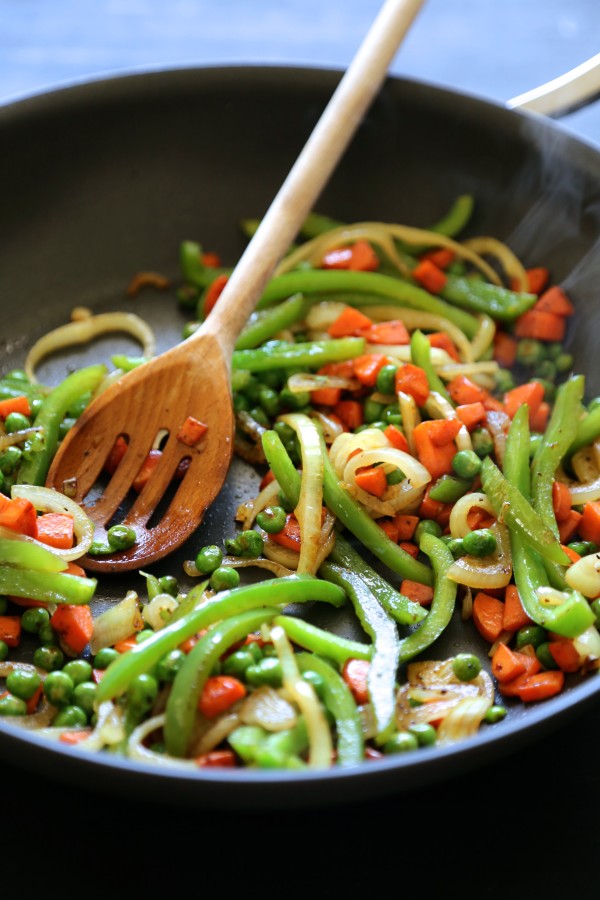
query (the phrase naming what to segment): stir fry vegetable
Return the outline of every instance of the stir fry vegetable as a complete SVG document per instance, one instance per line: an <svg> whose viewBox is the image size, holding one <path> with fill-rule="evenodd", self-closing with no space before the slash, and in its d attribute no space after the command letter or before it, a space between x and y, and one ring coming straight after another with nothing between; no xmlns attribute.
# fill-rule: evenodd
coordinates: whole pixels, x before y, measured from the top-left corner
<svg viewBox="0 0 600 900"><path fill-rule="evenodd" d="M254 467L256 491L235 510L226 540L193 548L179 575L139 571L139 587L99 612L94 604L98 583L86 573L87 557L127 549L137 538L125 523L115 522L102 545L84 508L43 485L52 456L81 411L105 385L154 354L152 331L137 316L92 317L61 327L31 348L23 368L0 378L0 716L85 752L111 753L158 766L300 770L358 766L381 757L465 740L502 721L511 707L545 701L600 667L600 402L590 397L563 344L576 308L544 266L527 267L495 236L461 237L469 224L474 200L466 194L430 229L378 222L343 223L313 212L272 278L237 343L231 364L237 454ZM65 342L90 340L108 328L129 329L141 342L143 355L76 370L55 388L40 383L35 370L41 358ZM193 311L181 337L190 336L217 304L232 269L193 240L181 243L179 308ZM153 272L133 276L128 293L170 287L169 280ZM139 473L133 490L143 491L163 450L159 439ZM469 650L442 651L444 635L458 622ZM207 426L189 418L177 437L191 445L203 439ZM111 477L128 450L123 436L107 458L103 477ZM250 237L257 222L241 223ZM29 643L31 662L20 651Z"/></svg>

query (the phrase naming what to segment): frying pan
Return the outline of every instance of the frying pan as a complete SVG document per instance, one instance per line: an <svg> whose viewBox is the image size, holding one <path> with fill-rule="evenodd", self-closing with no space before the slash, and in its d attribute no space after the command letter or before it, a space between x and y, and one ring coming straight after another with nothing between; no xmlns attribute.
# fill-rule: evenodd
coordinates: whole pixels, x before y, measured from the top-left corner
<svg viewBox="0 0 600 900"><path fill-rule="evenodd" d="M143 316L155 330L159 352L179 340L185 319L172 292L145 291L131 299L125 290L135 272L151 269L179 282L178 249L182 239L196 240L234 265L245 244L238 221L263 214L321 114L342 73L332 70L260 66L173 69L104 79L12 103L0 110L0 189L4 210L0 225L0 295L4 314L0 344L0 372L22 366L27 350L40 335L67 321L74 306L88 306L95 311L128 310ZM595 299L600 273L600 150L577 139L546 118L412 80L389 77L320 200L317 209L343 220L388 220L426 227L441 217L459 194L472 193L477 203L469 234L492 234L510 244L526 265L549 265L554 282L562 283L576 304L577 315L566 342L579 370L586 374L588 398L600 393L600 372L595 361L600 312ZM444 780L526 746L599 701L600 680L571 684L565 694L537 706L514 705L504 721L459 744L390 757L349 770L298 773L230 770L167 771L107 756L87 756L0 721L0 756L16 765L39 770L66 783L197 807L289 808L338 803L396 793ZM224 489L193 540L153 571L175 574L186 587L181 564L204 544L218 542L233 533L236 505L256 492L258 475L236 458ZM132 348L118 337L66 358L57 355L39 370L41 380L54 384L73 366ZM435 658L470 649L485 660L485 651L474 630L456 619L430 652ZM135 576L119 576L99 584L97 610L139 584ZM359 637L351 615L319 619L319 623Z"/></svg>

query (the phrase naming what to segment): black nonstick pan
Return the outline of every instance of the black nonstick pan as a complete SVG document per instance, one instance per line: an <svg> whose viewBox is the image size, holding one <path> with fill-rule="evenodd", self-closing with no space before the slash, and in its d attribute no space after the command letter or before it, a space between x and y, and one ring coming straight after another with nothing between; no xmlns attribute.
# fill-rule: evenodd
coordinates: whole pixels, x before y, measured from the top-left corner
<svg viewBox="0 0 600 900"><path fill-rule="evenodd" d="M129 298L126 288L137 271L154 270L179 283L179 242L193 239L234 265L246 244L238 222L263 215L330 97L341 75L336 71L265 66L182 69L105 79L23 100L0 109L0 191L4 208L0 223L1 373L22 365L28 348L45 332L68 321L73 307L137 312L154 327L160 351L179 339L185 318L172 293L147 290ZM566 342L586 380L588 398L600 394L596 333L600 323L597 298L600 279L600 151L573 137L551 120L418 82L389 77L319 202L318 210L344 220L388 220L426 227L444 214L459 194L473 194L477 206L468 230L473 234L491 234L507 242L527 265L549 265L554 281L563 285L578 309ZM425 752L395 756L346 771L288 773L226 770L168 771L59 746L0 721L0 756L16 765L39 769L64 782L185 805L249 808L306 807L391 794L447 779L541 739L568 718L599 705L600 682L593 677L541 705L514 707L503 722L462 743ZM258 475L246 464L236 459L225 488L192 541L156 569L181 576L182 563L203 545L231 535L237 504L257 491ZM50 384L84 359L105 358L123 346L120 337L68 358L54 357L39 373ZM437 654L455 653L458 647L483 652L476 634L457 621L434 649ZM97 603L123 596L135 575L102 580Z"/></svg>

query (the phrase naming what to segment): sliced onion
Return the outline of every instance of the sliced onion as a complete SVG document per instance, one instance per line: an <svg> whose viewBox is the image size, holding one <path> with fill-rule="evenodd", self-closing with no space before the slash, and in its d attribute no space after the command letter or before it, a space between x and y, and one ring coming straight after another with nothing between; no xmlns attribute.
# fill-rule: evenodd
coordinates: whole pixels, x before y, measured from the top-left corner
<svg viewBox="0 0 600 900"><path fill-rule="evenodd" d="M486 383L490 382L488 376L493 377L499 372L500 366L495 360L486 360L484 361L475 361L471 363L459 363L452 361L446 364L437 367L437 373L444 381L451 381L454 377L463 375L471 378L478 383L480 378L487 378Z"/></svg>
<svg viewBox="0 0 600 900"><path fill-rule="evenodd" d="M342 302L328 301L323 301L312 305L307 314L305 320L305 324L308 330L323 331L327 331L328 327L333 323L346 308L347 304Z"/></svg>
<svg viewBox="0 0 600 900"><path fill-rule="evenodd" d="M330 446L337 437L344 432L344 427L340 420L333 416L321 411L314 410L310 412L310 417L316 420L320 425L326 445Z"/></svg>
<svg viewBox="0 0 600 900"><path fill-rule="evenodd" d="M472 530L468 523L468 515L473 508L482 509L492 516L496 516L493 507L489 499L485 493L476 491L472 491L464 495L457 500L453 506L450 514L449 523L450 533L453 538L462 538Z"/></svg>
<svg viewBox="0 0 600 900"><path fill-rule="evenodd" d="M54 489L41 486L20 484L11 486L11 498L21 497L30 501L38 511L46 512L64 513L73 517L76 542L72 548L66 549L51 548L53 553L66 561L75 560L86 554L94 539L94 524L82 507L68 496Z"/></svg>
<svg viewBox="0 0 600 900"><path fill-rule="evenodd" d="M583 557L570 565L565 572L565 581L570 588L579 592L588 598L593 599L600 595L600 553L591 553Z"/></svg>
<svg viewBox="0 0 600 900"><path fill-rule="evenodd" d="M243 530L249 530L254 523L257 514L264 509L269 506L278 495L280 490L279 484L276 480L272 480L262 489L256 497L245 501L238 507L235 517L236 521L241 523Z"/></svg>
<svg viewBox="0 0 600 900"><path fill-rule="evenodd" d="M412 454L416 456L416 448L413 434L414 430L421 420L421 415L415 400L410 394L401 391L397 393L401 414L403 431Z"/></svg>
<svg viewBox="0 0 600 900"><path fill-rule="evenodd" d="M600 659L600 634L595 626L591 625L584 632L573 639L574 645L580 656L582 667Z"/></svg>
<svg viewBox="0 0 600 900"><path fill-rule="evenodd" d="M263 555L269 561L285 570L288 574L297 570L299 558L299 553L289 548L279 545L268 536L264 536Z"/></svg>
<svg viewBox="0 0 600 900"><path fill-rule="evenodd" d="M400 688L397 695L396 723L399 730L405 729L416 723L427 722L437 722L443 719L465 698L484 698L490 705L494 701L494 685L489 675L483 669L472 681L462 682L455 676L452 667L452 658L443 661L431 660L416 661L407 665L407 683Z"/></svg>
<svg viewBox="0 0 600 900"><path fill-rule="evenodd" d="M90 644L90 648L93 656L103 647L113 646L116 642L127 638L134 633L140 631L144 626L144 620L140 608L139 597L135 591L129 590L124 598L115 605L107 609L95 618L93 635Z"/></svg>
<svg viewBox="0 0 600 900"><path fill-rule="evenodd" d="M499 462L502 467L506 450L506 446L508 431L510 426L511 420L507 413L495 410L488 410L486 417L486 424L489 431L491 433L494 444L495 454Z"/></svg>
<svg viewBox="0 0 600 900"><path fill-rule="evenodd" d="M239 704L235 704L229 710L215 718L208 719L199 712L196 717L195 725L188 756L195 759L211 751L220 745L239 725L241 721L238 711Z"/></svg>
<svg viewBox="0 0 600 900"><path fill-rule="evenodd" d="M569 479L560 466L556 474L557 479L566 484L570 488L572 506L583 505L588 502L600 499L600 440L596 440L590 447L584 448L573 455L571 462L572 467L577 477L577 481Z"/></svg>
<svg viewBox="0 0 600 900"><path fill-rule="evenodd" d="M516 282L519 291L529 292L528 277L524 267L518 258L505 243L493 237L487 236L482 236L466 240L463 245L474 252L479 256L493 256L499 261L507 277L508 283Z"/></svg>
<svg viewBox="0 0 600 900"><path fill-rule="evenodd" d="M354 390L358 388L360 384L357 379L352 379L334 375L322 375L314 373L298 373L290 376L287 380L287 388L293 393L309 392L323 388L339 388L343 389Z"/></svg>
<svg viewBox="0 0 600 900"><path fill-rule="evenodd" d="M150 718L144 721L133 730L127 742L127 756L131 759L163 768L192 769L198 769L197 764L193 761L173 757L169 755L152 751L143 744L148 736L164 726L165 715L161 714Z"/></svg>
<svg viewBox="0 0 600 900"><path fill-rule="evenodd" d="M277 577L284 577L293 573L295 571L273 560L264 557L252 558L244 558L227 556L222 560L222 565L237 568L257 568L269 571ZM298 557L297 552L294 556Z"/></svg>
<svg viewBox="0 0 600 900"><path fill-rule="evenodd" d="M298 717L297 708L283 696L280 691L269 685L261 685L244 699L239 712L239 718L245 725L257 725L271 732L277 732L291 728L297 723Z"/></svg>
<svg viewBox="0 0 600 900"><path fill-rule="evenodd" d="M157 631L164 627L168 622L171 616L178 606L178 602L172 595L164 593L160 593L153 597L151 601L142 608L142 616L144 620L153 630Z"/></svg>
<svg viewBox="0 0 600 900"><path fill-rule="evenodd" d="M116 332L127 332L141 344L144 357L150 358L155 355L156 345L154 334L148 323L135 314L123 312L109 312L80 318L46 333L30 349L25 361L24 369L31 383L37 383L36 370L42 359L57 351L81 344L88 343L104 334Z"/></svg>
<svg viewBox="0 0 600 900"><path fill-rule="evenodd" d="M496 323L491 317L485 314L480 314L478 317L480 325L478 330L470 344L471 355L468 359L477 360L492 346L496 331Z"/></svg>
<svg viewBox="0 0 600 900"><path fill-rule="evenodd" d="M457 558L447 571L447 578L458 583L481 590L504 587L510 582L512 574L512 558L508 528L496 521L490 528L496 539L497 544L496 551L488 556L483 558L466 555Z"/></svg>
<svg viewBox="0 0 600 900"><path fill-rule="evenodd" d="M449 711L442 721L438 729L438 744L443 745L467 739L477 733L487 711L492 704L491 700L483 696L463 698Z"/></svg>
<svg viewBox="0 0 600 900"><path fill-rule="evenodd" d="M40 427L31 427L9 433L0 433L0 452L2 452L9 447L23 443L31 438L36 434L42 433L44 429Z"/></svg>

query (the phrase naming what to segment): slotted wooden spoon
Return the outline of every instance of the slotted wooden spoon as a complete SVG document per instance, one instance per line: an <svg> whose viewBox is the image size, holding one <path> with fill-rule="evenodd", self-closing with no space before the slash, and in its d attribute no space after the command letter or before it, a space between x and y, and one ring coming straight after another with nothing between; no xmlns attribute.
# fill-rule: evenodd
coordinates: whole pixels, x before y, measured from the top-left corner
<svg viewBox="0 0 600 900"><path fill-rule="evenodd" d="M327 182L385 78L389 65L424 0L386 0L312 133L235 268L211 314L191 337L132 371L104 391L88 407L64 439L48 473L46 484L62 492L68 490L84 506L95 524L97 537L101 540L131 490L133 482L160 432L169 433L159 464L122 520L136 530L137 541L131 549L100 556L86 556L85 567L102 573L133 569L157 561L179 547L200 524L206 511L223 486L232 459L234 428L231 391L231 359L234 345L269 280ZM129 447L113 476L96 499L85 501L98 482L109 453L119 435L127 438ZM197 444L191 447L177 438L180 427L189 415L207 425L207 432ZM180 462L188 459L187 472L181 480L173 481ZM165 510L164 495L178 485Z"/></svg>

